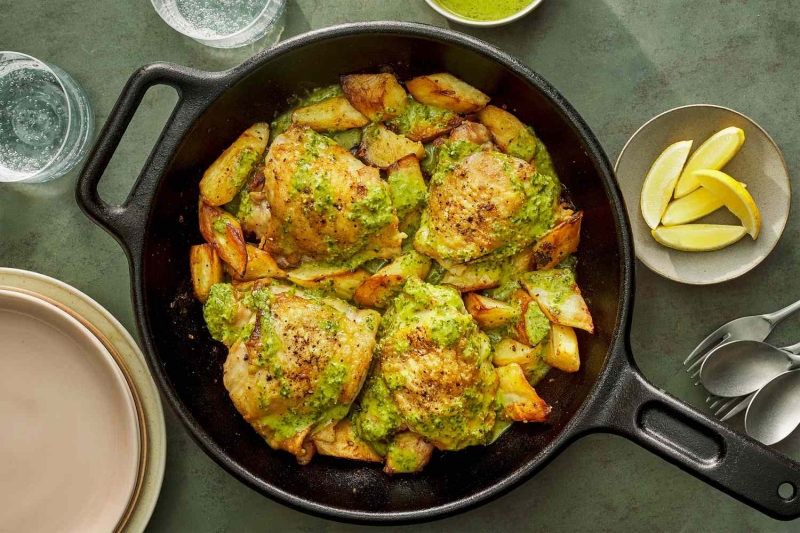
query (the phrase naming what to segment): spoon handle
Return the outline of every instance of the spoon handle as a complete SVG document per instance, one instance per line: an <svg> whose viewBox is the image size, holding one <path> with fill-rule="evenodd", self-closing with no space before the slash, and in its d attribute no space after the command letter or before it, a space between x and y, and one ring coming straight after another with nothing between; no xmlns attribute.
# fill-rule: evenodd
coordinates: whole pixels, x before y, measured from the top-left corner
<svg viewBox="0 0 800 533"><path fill-rule="evenodd" d="M786 354L792 363L788 370L800 369L800 343L794 345L788 346L782 349Z"/></svg>
<svg viewBox="0 0 800 533"><path fill-rule="evenodd" d="M789 354L800 355L800 341L799 343L788 346L781 348L781 350L782 350L789 353ZM792 360L796 360L793 357Z"/></svg>
<svg viewBox="0 0 800 533"><path fill-rule="evenodd" d="M781 321L799 310L800 310L800 299L794 303L776 312L763 315L763 317L771 323L773 327Z"/></svg>

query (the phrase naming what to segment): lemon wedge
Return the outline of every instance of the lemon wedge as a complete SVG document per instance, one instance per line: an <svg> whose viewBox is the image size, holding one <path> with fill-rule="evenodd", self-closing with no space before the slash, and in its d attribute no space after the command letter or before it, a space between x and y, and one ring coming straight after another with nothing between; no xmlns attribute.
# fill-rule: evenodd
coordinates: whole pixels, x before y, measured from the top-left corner
<svg viewBox="0 0 800 533"><path fill-rule="evenodd" d="M720 169L732 159L738 152L745 140L744 132L740 128L734 127L729 127L718 132L705 141L691 156L685 166L675 188L675 198L677 199L685 196L699 187L699 183L693 174L696 170L707 169L716 170Z"/></svg>
<svg viewBox="0 0 800 533"><path fill-rule="evenodd" d="M702 187L708 190L720 199L725 206L736 216L740 219L747 232L754 239L758 237L761 225L761 217L757 205L748 191L737 181L723 172L715 170L699 170L692 173Z"/></svg>
<svg viewBox="0 0 800 533"><path fill-rule="evenodd" d="M702 187L685 196L669 203L662 218L662 225L669 226L684 224L697 220L712 213L724 205L721 200L707 189ZM746 188L746 184L740 182L741 185Z"/></svg>
<svg viewBox="0 0 800 533"><path fill-rule="evenodd" d="M679 199L672 201L667 207L662 218L662 223L666 226L673 226L688 223L699 219L715 211L723 206L723 202L715 195L710 191L702 187Z"/></svg>
<svg viewBox="0 0 800 533"><path fill-rule="evenodd" d="M658 225L671 198L677 181L680 176L692 145L692 141L679 141L665 149L652 165L644 181L641 194L641 208L644 219L651 229L655 229Z"/></svg>
<svg viewBox="0 0 800 533"><path fill-rule="evenodd" d="M674 226L660 226L651 232L657 242L667 247L682 251L697 252L718 250L735 243L748 233L745 228L741 226L709 224L686 224Z"/></svg>

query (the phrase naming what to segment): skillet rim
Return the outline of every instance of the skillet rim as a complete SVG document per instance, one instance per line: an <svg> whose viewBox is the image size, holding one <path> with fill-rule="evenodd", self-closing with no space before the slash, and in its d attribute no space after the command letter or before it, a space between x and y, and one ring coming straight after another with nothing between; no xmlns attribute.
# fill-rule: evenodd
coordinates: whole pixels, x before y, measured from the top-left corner
<svg viewBox="0 0 800 533"><path fill-rule="evenodd" d="M284 505L318 517L351 523L377 525L421 523L446 518L480 506L509 492L530 478L558 455L563 448L599 424L595 422L584 423L593 418L591 408L598 402L609 397L608 384L610 369L625 370L632 366L628 338L633 296L634 272L633 243L627 212L609 160L596 136L571 104L545 79L511 55L484 41L456 31L420 23L389 21L376 21L343 24L307 32L286 40L251 57L232 69L220 72L204 72L205 82L212 86L213 92L190 124L180 125L183 129L172 153L163 154L165 166L157 171L159 185L171 163L176 151L201 115L231 87L259 68L282 55L309 45L354 35L385 34L427 39L454 45L482 55L518 76L544 96L583 141L599 175L614 219L620 263L619 302L615 328L609 344L605 360L596 380L580 406L558 435L522 467L511 474L497 480L488 489L443 505L410 511L384 512L355 511L318 503L283 490L251 474L225 453L197 421L180 398L171 383L156 350L144 297L144 243L136 250L138 258L129 257L132 270L132 288L137 328L144 345L148 363L164 396L195 442L219 465L250 488ZM151 198L144 228L149 228L156 202ZM594 418L601 419L599 411Z"/></svg>

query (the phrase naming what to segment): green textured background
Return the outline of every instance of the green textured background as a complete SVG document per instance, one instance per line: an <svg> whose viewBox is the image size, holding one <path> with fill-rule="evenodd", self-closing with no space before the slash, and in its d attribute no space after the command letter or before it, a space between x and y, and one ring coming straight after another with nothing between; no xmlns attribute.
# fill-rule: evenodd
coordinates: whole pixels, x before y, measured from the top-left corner
<svg viewBox="0 0 800 533"><path fill-rule="evenodd" d="M612 161L638 126L657 113L682 104L713 103L735 108L760 122L782 148L792 174L800 163L798 78L800 74L800 9L795 1L741 0L548 0L526 19L504 28L475 30L450 24L419 0L288 0L285 37L338 23L381 19L418 21L456 29L486 40L515 55L554 84L580 112L599 137ZM597 434L575 443L536 477L508 495L477 510L432 524L405 528L410 531L764 531L798 531L799 524L774 522L621 438ZM230 68L258 50L214 51L179 35L160 20L147 0L0 0L0 50L18 50L63 67L84 86L93 102L99 130L130 72L149 61L166 60L210 71ZM681 361L695 344L718 325L737 316L773 311L799 297L800 248L794 247L800 226L793 215L777 248L758 268L735 281L712 287L683 286L660 278L639 264L632 346L642 370L653 382L695 405L703 405L704 397L681 370ZM54 276L90 294L134 331L126 260L114 240L82 215L72 198L76 172L46 185L0 185L0 265L28 269ZM290 510L247 489L222 470L198 448L168 410L168 461L162 494L148 530L154 532L242 532L246 531L339 532L368 529L318 519ZM110 203L123 200L177 98L171 89L157 88L149 92L102 182L101 193ZM770 339L780 343L796 342L798 317L786 321ZM800 458L800 435L785 441L779 449Z"/></svg>

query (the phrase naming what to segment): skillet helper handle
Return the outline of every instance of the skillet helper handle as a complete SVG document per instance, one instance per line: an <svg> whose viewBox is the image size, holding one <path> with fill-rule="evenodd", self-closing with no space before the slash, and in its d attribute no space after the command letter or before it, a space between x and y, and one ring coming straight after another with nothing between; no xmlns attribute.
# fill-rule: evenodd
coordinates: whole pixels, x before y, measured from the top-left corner
<svg viewBox="0 0 800 533"><path fill-rule="evenodd" d="M76 198L82 210L94 221L115 237L129 255L141 246L148 207L156 189L158 180L182 138L181 130L186 130L194 119L215 97L215 91L211 90L217 75L198 71L170 63L153 63L142 67L131 75L109 116L81 171L76 187ZM157 142L123 205L111 205L104 202L98 194L98 185L128 126L148 89L159 84L171 86L178 91L179 99Z"/></svg>
<svg viewBox="0 0 800 533"><path fill-rule="evenodd" d="M697 410L650 383L634 368L621 369L614 400L606 403L600 427L594 428L624 436L711 485L774 518L785 520L800 517L800 464ZM787 483L793 487L783 486L779 495L779 487Z"/></svg>

